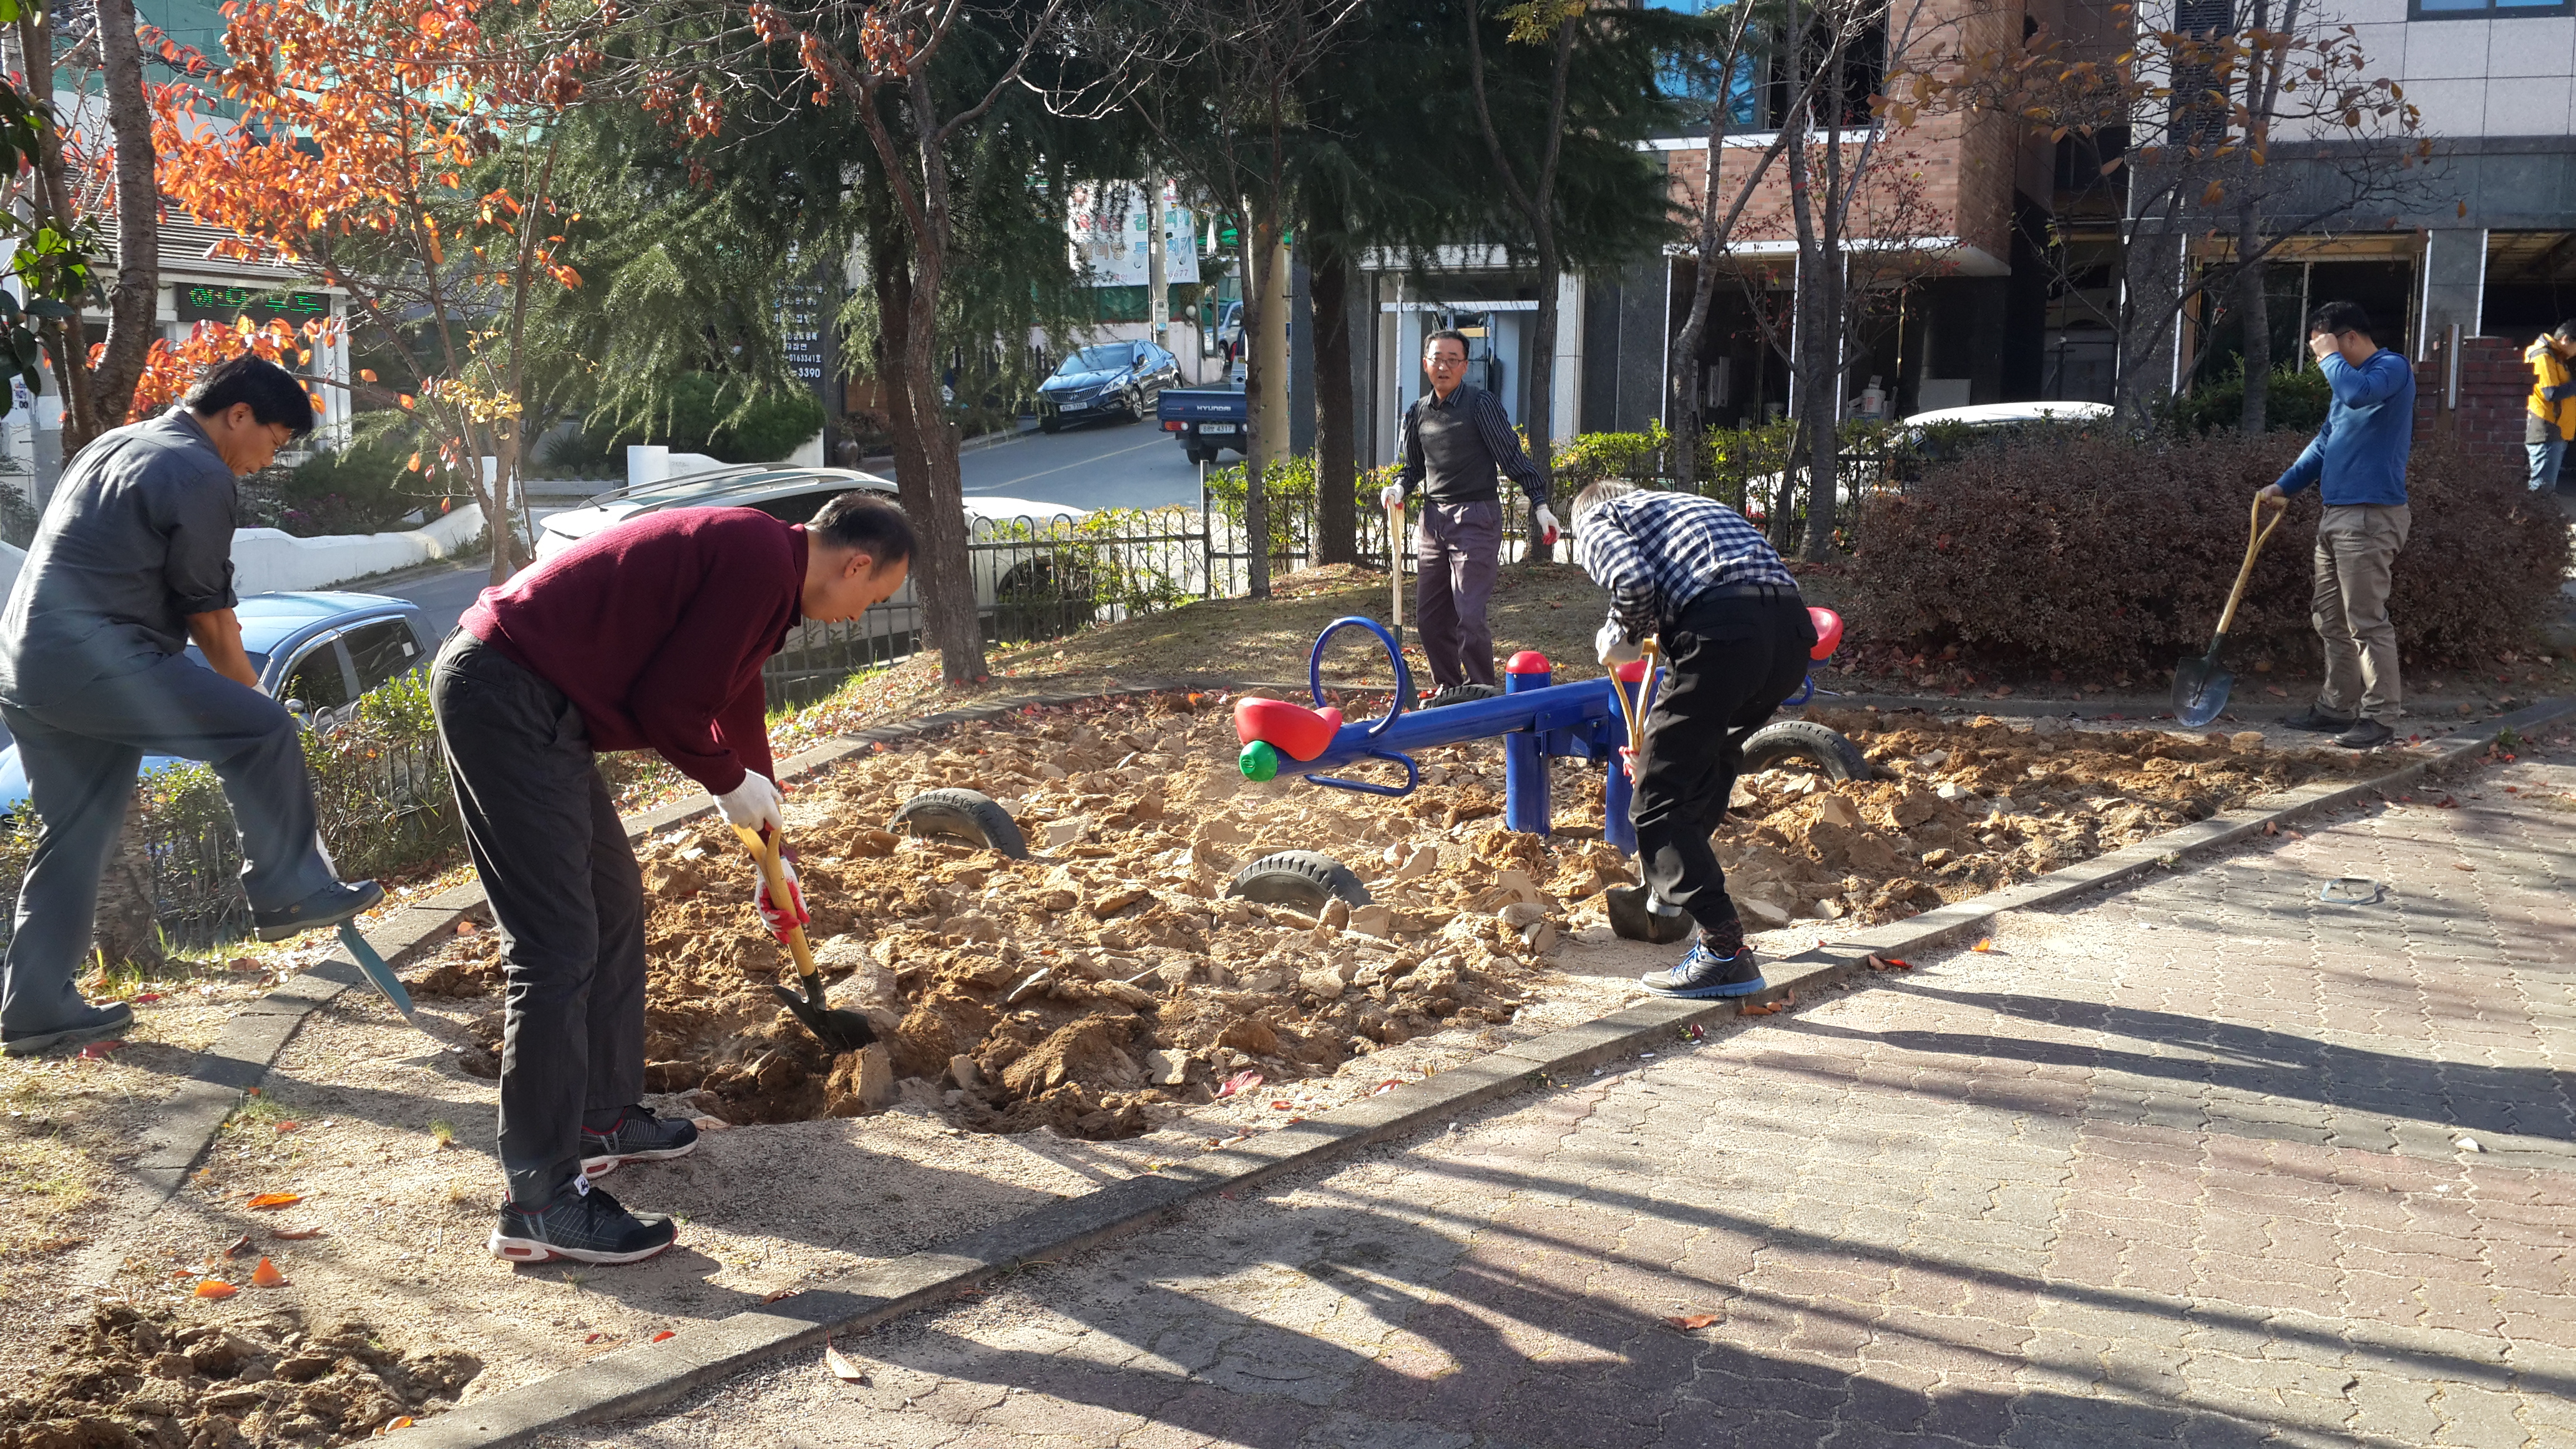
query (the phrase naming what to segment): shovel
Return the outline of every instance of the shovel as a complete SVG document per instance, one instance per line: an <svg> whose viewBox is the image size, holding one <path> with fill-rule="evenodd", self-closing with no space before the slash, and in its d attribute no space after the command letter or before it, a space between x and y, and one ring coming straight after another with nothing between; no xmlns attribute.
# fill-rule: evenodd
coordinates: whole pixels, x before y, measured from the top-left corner
<svg viewBox="0 0 2576 1449"><path fill-rule="evenodd" d="M2213 721L2226 707L2233 678L2221 665L2220 653L2261 548L2287 509L2274 510L2270 521L2263 520L2264 500L2258 493L2250 522L2251 536L2244 560L2230 593L2207 655L2183 660L2177 665L2171 693L2172 710L2180 724L2195 728Z"/></svg>
<svg viewBox="0 0 2576 1449"><path fill-rule="evenodd" d="M1403 619L1403 590L1402 561L1405 544L1404 535L1404 506L1400 501L1389 509L1390 525L1391 616L1393 631L1400 649L1402 643Z"/></svg>
<svg viewBox="0 0 2576 1449"><path fill-rule="evenodd" d="M1613 886L1604 891L1613 932L1623 939L1640 940L1656 944L1671 944L1686 938L1695 923L1683 912L1659 912L1652 908L1650 891L1643 883L1642 855L1639 860L1640 884L1635 886ZM1645 694L1653 678L1658 650L1656 640L1650 637L1642 643L1641 654L1645 667L1633 697L1621 684L1614 669L1610 683L1624 715L1631 761L1642 742L1642 716ZM1621 760L1616 767L1627 768L1628 760Z"/></svg>
<svg viewBox="0 0 2576 1449"><path fill-rule="evenodd" d="M410 1025L421 1028L414 1005L403 983L372 947L352 920L343 922L338 929L338 939L363 974Z"/></svg>
<svg viewBox="0 0 2576 1449"><path fill-rule="evenodd" d="M796 964L804 995L800 996L782 984L773 983L772 992L833 1055L858 1050L878 1039L872 1023L861 1013L827 1008L824 988L802 925L790 929L785 938ZM736 825L736 830L761 870L774 903L790 898L780 855L781 841L775 834L765 842L759 830Z"/></svg>

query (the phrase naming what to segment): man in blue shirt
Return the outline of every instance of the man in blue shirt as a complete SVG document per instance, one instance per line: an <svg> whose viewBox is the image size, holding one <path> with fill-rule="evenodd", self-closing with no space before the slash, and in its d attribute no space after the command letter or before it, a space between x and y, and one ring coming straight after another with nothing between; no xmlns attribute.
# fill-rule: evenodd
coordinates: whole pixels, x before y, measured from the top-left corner
<svg viewBox="0 0 2576 1449"><path fill-rule="evenodd" d="M2390 720L2403 712L2397 635L2387 609L2394 562L2406 539L2410 517L2405 484L2416 392L2413 368L2403 356L2375 344L2366 314L2353 302L2332 302L2316 309L2309 322L2309 347L2332 391L2329 413L2317 436L2279 480L2259 491L2258 498L2276 509L2312 483L2320 484L2324 507L2315 542L2312 620L2324 643L2325 678L2315 704L2280 721L2290 728L2336 734L2336 743L2351 749L2372 749L2395 736Z"/></svg>

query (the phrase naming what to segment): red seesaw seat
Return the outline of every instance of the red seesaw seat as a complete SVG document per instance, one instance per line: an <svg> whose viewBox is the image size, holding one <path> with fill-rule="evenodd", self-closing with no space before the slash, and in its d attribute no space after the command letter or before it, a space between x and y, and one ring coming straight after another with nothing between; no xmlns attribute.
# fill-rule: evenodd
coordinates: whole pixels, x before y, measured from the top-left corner
<svg viewBox="0 0 2576 1449"><path fill-rule="evenodd" d="M1811 605L1808 609L1818 641L1811 652L1811 659L1820 661L1832 656L1844 635L1844 623L1836 611Z"/></svg>
<svg viewBox="0 0 2576 1449"><path fill-rule="evenodd" d="M1340 710L1330 707L1317 711L1291 702L1255 697L1237 699L1233 712L1239 743L1266 742L1297 762L1311 761L1323 753L1344 723Z"/></svg>

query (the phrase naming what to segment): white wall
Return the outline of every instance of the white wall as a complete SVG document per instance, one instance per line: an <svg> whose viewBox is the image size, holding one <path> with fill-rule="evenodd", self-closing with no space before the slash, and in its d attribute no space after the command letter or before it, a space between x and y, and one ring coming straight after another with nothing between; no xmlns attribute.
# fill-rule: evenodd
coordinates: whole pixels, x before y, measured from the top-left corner
<svg viewBox="0 0 2576 1449"><path fill-rule="evenodd" d="M236 529L232 553L237 594L320 589L388 571L461 557L485 531L480 507L467 504L419 530L358 535L299 538L271 528Z"/></svg>

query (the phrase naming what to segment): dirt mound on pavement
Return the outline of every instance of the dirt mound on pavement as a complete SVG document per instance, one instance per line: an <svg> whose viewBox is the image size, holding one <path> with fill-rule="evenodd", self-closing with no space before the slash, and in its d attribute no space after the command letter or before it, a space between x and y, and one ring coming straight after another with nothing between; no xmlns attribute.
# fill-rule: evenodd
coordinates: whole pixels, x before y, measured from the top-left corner
<svg viewBox="0 0 2576 1449"><path fill-rule="evenodd" d="M448 1348L403 1354L384 1345L368 1325L349 1323L309 1334L290 1311L236 1320L187 1322L169 1311L109 1301L47 1348L60 1364L23 1391L0 1396L0 1449L222 1449L337 1444L381 1432L388 1423L450 1404L482 1368L474 1357Z"/></svg>
<svg viewBox="0 0 2576 1449"><path fill-rule="evenodd" d="M1423 788L1401 799L1240 780L1226 700L1174 694L1115 706L1038 711L873 753L796 792L790 804L814 942L836 1005L869 1013L887 1057L873 1079L856 1053L835 1061L779 1007L769 988L791 969L748 905L751 870L730 830L715 822L679 827L640 850L649 900L648 1084L739 1124L874 1111L899 1094L974 1130L1127 1137L1258 1072L1266 1083L1329 1073L1350 1058L1450 1025L1508 1022L1538 982L1561 932L1601 925L1601 891L1634 880L1633 863L1602 842L1600 770L1556 761L1554 838L1503 831L1500 749L1490 742L1425 753ZM2101 734L1848 712L1824 717L1864 746L1882 778L1836 786L1798 768L1749 776L1717 845L1749 924L1894 918L2062 864L2348 763L2149 731ZM1003 802L1030 840L1031 859L891 834L882 826L908 798L939 787L973 787ZM1244 863L1286 848L1321 851L1351 866L1373 900L1307 912L1227 898L1227 885ZM457 943L431 966L439 990L466 995L498 985L489 937Z"/></svg>

